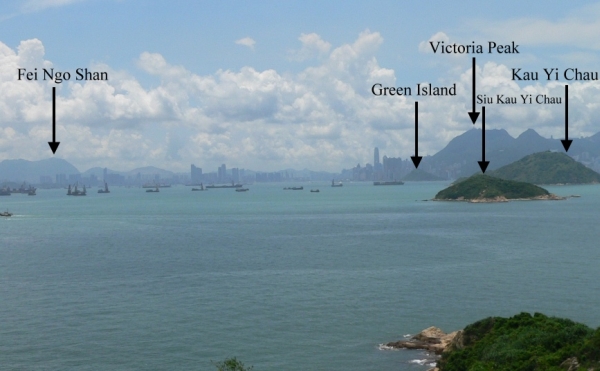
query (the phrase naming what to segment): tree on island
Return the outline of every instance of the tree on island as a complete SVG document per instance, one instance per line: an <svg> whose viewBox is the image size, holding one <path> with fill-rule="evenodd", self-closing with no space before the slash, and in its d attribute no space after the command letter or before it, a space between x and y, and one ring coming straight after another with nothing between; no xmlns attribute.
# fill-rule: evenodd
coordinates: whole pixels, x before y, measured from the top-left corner
<svg viewBox="0 0 600 371"><path fill-rule="evenodd" d="M235 357L229 358L223 361L217 362L211 362L214 364L218 371L249 371L253 370L253 366L249 366L247 367L240 361Z"/></svg>

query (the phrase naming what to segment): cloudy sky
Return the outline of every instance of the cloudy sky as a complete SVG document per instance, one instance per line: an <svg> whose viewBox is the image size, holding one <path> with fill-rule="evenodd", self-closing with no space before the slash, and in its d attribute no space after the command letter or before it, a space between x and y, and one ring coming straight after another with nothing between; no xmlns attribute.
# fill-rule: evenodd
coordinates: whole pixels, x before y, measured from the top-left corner
<svg viewBox="0 0 600 371"><path fill-rule="evenodd" d="M96 165L121 170L150 165L186 172L191 163L213 172L220 164L256 170L276 170L289 168L336 171L372 161L373 147L378 146L382 155L405 158L414 154L414 101L419 101L419 150L422 155L437 153L454 137L473 127L467 113L471 108L471 55L434 54L428 46L429 40L463 44L518 43L520 54L477 54L477 92L488 96L534 94L563 97L565 83L569 84L570 137L588 136L600 131L600 84L596 81L546 81L542 68L577 68L581 71L600 71L600 2L561 2L558 6L539 1L506 1L500 2L462 1L460 7L445 1L372 0L367 2L294 0L228 1L66 0L3 1L0 7L0 160L20 158L34 160L51 157L52 87L57 87L57 141L61 142L55 156L69 161L82 171ZM564 137L564 105L523 105L486 105L486 128L507 130L514 137L530 127L546 137ZM436 86L456 86L456 97L418 97L415 92L417 83L430 83ZM413 96L375 97L370 91L373 84L412 87ZM109 81L74 81L77 68L109 73ZM59 83L42 79L42 68L71 73L71 80ZM540 81L512 81L512 68L539 72ZM38 69L38 81L18 81L18 68Z"/></svg>

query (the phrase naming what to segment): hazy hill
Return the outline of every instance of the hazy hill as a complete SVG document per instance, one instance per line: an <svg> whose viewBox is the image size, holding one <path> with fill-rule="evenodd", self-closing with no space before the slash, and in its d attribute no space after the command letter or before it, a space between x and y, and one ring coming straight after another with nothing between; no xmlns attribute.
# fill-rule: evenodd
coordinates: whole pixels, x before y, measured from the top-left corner
<svg viewBox="0 0 600 371"><path fill-rule="evenodd" d="M447 146L434 155L423 159L420 168L437 176L455 178L472 174L480 170L477 161L481 159L481 129L471 129L451 140ZM486 131L486 145L487 153L500 152L510 147L515 139L504 130L495 129ZM499 167L503 165L498 165L499 161L493 161L492 156L488 159L486 154L486 160L490 161L489 168Z"/></svg>
<svg viewBox="0 0 600 371"><path fill-rule="evenodd" d="M457 178L481 172L477 162L481 159L481 129L473 128L451 140L445 148L432 156L423 158L420 168L435 175L442 177ZM552 151L565 152L559 139L550 139L542 137L534 129L528 129L516 138L511 137L505 130L486 130L486 160L490 161L488 171L494 170L516 161L530 154L545 151ZM600 169L600 132L590 137L574 139L573 144L567 154L588 167Z"/></svg>
<svg viewBox="0 0 600 371"><path fill-rule="evenodd" d="M446 180L442 178L427 172L419 169L415 169L408 174L402 179L405 181L437 181Z"/></svg>
<svg viewBox="0 0 600 371"><path fill-rule="evenodd" d="M43 160L35 161L30 161L21 159L15 160L3 160L0 164L0 181L13 181L20 182L25 181L31 183L39 183L41 175L51 176L54 180L57 174L63 174L67 175L75 174L79 174L79 170L64 159L52 158Z"/></svg>
<svg viewBox="0 0 600 371"><path fill-rule="evenodd" d="M481 200L501 198L510 199L524 199L550 195L548 191L535 185L528 183L502 179L486 175L474 175L439 192L435 197L436 200Z"/></svg>
<svg viewBox="0 0 600 371"><path fill-rule="evenodd" d="M154 175L158 174L162 178L169 178L173 177L174 173L170 171L151 166L133 169L129 171L118 171L108 168L106 173L112 174L116 174L121 175L126 177L130 176L135 177L139 173L142 175ZM85 171L82 175L87 176L94 175L98 177L98 179L103 179L103 174L104 168L100 167L95 167Z"/></svg>
<svg viewBox="0 0 600 371"><path fill-rule="evenodd" d="M96 167L90 169L82 173L74 166L65 160L53 157L52 158L36 161L30 161L21 159L13 160L4 160L0 162L0 182L14 182L19 183L25 181L29 183L38 184L40 181L40 176L50 176L54 182L57 174L64 174L67 176L75 174L80 174L84 177L88 177L93 174L99 179L103 179L103 172L104 168ZM139 173L143 175L152 175L159 174L161 178L169 178L173 177L174 173L170 171L150 166L135 169L125 172L116 171L108 169L109 173L135 177Z"/></svg>
<svg viewBox="0 0 600 371"><path fill-rule="evenodd" d="M563 153L546 151L529 155L511 164L502 167L489 173L489 175L504 179L521 181L538 184L573 184L600 183L600 174L590 169Z"/></svg>

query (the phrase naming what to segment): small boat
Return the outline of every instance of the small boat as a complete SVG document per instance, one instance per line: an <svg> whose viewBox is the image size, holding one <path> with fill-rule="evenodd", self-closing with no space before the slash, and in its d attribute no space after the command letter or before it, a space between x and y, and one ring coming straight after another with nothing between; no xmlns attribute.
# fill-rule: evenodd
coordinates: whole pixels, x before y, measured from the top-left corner
<svg viewBox="0 0 600 371"><path fill-rule="evenodd" d="M247 188L238 188L234 190L237 192L245 192L250 190Z"/></svg>
<svg viewBox="0 0 600 371"><path fill-rule="evenodd" d="M341 187L343 186L342 182L336 183L335 182L333 178L332 180L331 187Z"/></svg>
<svg viewBox="0 0 600 371"><path fill-rule="evenodd" d="M150 189L147 189L146 192L148 193L152 193L159 192L159 187L157 186L154 190Z"/></svg>
<svg viewBox="0 0 600 371"><path fill-rule="evenodd" d="M0 212L0 216L5 217L10 217L14 214L10 213L8 210L4 212Z"/></svg>
<svg viewBox="0 0 600 371"><path fill-rule="evenodd" d="M170 184L162 183L146 183L141 187L144 188L153 188L157 187L162 188L170 188L171 186Z"/></svg>
<svg viewBox="0 0 600 371"><path fill-rule="evenodd" d="M110 193L109 189L108 188L107 184L105 181L105 185L104 189L100 189L99 188L98 193Z"/></svg>
<svg viewBox="0 0 600 371"><path fill-rule="evenodd" d="M11 192L9 188L3 188L1 189L0 190L0 196L10 196L11 194Z"/></svg>
<svg viewBox="0 0 600 371"><path fill-rule="evenodd" d="M303 186L299 186L301 187L286 187L282 189L284 190L303 190Z"/></svg>
<svg viewBox="0 0 600 371"><path fill-rule="evenodd" d="M311 189L310 192L315 193L317 193L321 191L318 189Z"/></svg>

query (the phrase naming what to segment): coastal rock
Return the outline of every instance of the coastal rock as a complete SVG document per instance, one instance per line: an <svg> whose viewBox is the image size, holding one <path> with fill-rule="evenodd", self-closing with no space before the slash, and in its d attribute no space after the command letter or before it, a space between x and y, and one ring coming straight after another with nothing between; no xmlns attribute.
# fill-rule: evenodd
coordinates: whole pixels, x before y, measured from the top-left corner
<svg viewBox="0 0 600 371"><path fill-rule="evenodd" d="M508 200L506 197L502 196L496 196L498 197L490 198L484 198L470 199L469 202L472 203L491 203L504 202L508 202Z"/></svg>
<svg viewBox="0 0 600 371"><path fill-rule="evenodd" d="M387 347L398 349L421 349L440 354L447 350L454 343L454 339L458 336L462 339L462 331L457 331L447 334L440 329L432 326L420 332L409 340L392 342L386 344Z"/></svg>
<svg viewBox="0 0 600 371"><path fill-rule="evenodd" d="M579 363L577 358L576 357L572 357L567 359L558 366L568 371L577 371L579 368Z"/></svg>
<svg viewBox="0 0 600 371"><path fill-rule="evenodd" d="M455 350L459 350L464 348L464 332L461 330L457 331L456 332L456 333L444 350L446 352ZM454 334L455 333L451 333L450 335Z"/></svg>

